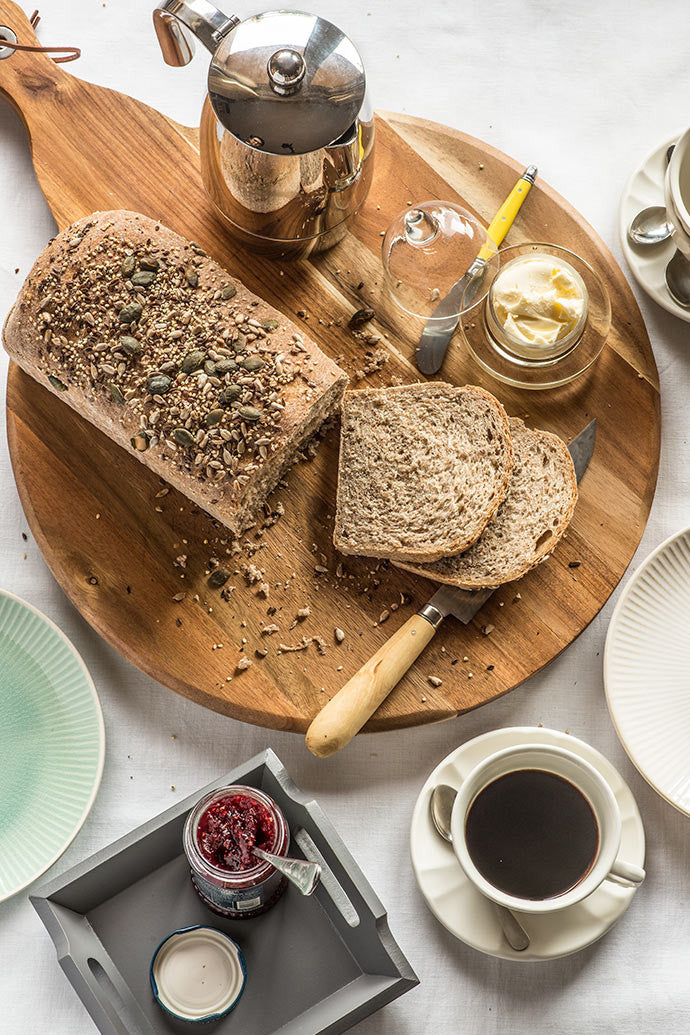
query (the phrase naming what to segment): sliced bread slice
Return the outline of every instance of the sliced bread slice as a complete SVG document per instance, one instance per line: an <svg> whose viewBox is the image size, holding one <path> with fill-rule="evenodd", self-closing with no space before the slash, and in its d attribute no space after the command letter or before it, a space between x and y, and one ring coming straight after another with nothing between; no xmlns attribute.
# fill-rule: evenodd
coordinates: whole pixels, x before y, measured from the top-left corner
<svg viewBox="0 0 690 1035"><path fill-rule="evenodd" d="M418 562L430 561L459 553L475 542L506 496L513 464L513 454L507 416L501 404L488 392L474 386L457 387L438 382L348 392L343 402L334 544L343 553Z"/></svg>
<svg viewBox="0 0 690 1035"><path fill-rule="evenodd" d="M564 533L572 517L578 495L575 472L568 448L558 436L542 431L528 429L519 418L509 418L515 459L508 495L494 518L474 545L462 554L422 566L403 563L397 565L439 582L467 589L494 587L519 578L548 557Z"/></svg>

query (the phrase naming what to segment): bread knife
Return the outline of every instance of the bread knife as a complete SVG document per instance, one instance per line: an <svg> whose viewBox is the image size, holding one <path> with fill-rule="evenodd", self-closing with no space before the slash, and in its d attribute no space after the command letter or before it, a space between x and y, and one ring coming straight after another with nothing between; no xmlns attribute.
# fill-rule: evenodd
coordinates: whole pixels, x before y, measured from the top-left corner
<svg viewBox="0 0 690 1035"><path fill-rule="evenodd" d="M467 591L443 584L425 605L410 617L323 708L313 720L306 734L307 748L318 757L326 757L335 753L348 744L369 719L432 639L444 619L451 615L464 624L468 624L494 592L495 588ZM568 445L578 484L587 470L594 451L597 419L593 419Z"/></svg>
<svg viewBox="0 0 690 1035"><path fill-rule="evenodd" d="M478 291L482 282L487 260L491 257L491 251L485 244L466 272L454 285L434 310L426 324L416 350L416 363L419 370L426 375L436 374L440 370L449 344L460 318L457 314L468 286L473 285L474 291ZM499 246L504 239L537 176L537 166L529 165L492 221L488 229L488 236ZM468 292L465 309L471 304L471 296Z"/></svg>

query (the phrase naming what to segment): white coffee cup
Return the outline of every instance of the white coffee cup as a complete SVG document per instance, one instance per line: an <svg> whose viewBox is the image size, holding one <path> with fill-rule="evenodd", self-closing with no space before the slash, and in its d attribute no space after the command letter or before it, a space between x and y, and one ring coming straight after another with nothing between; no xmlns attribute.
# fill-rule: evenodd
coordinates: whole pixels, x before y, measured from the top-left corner
<svg viewBox="0 0 690 1035"><path fill-rule="evenodd" d="M673 239L676 246L686 258L690 259L690 128L680 138L676 144L670 161L666 170L664 185L664 196L667 218L673 229Z"/></svg>
<svg viewBox="0 0 690 1035"><path fill-rule="evenodd" d="M610 786L593 766L577 755L561 747L537 744L506 748L493 754L477 765L464 780L457 794L451 818L451 831L454 851L467 877L481 893L493 901L510 909L533 913L549 913L565 908L587 897L606 879L629 886L637 886L645 879L645 870L618 857L621 839L622 823L619 807ZM558 775L573 784L585 797L593 810L599 833L599 843L593 864L586 874L574 887L559 895L537 900L523 898L506 893L489 882L477 869L469 852L466 839L466 818L476 797L486 786L505 774L525 769L546 771Z"/></svg>

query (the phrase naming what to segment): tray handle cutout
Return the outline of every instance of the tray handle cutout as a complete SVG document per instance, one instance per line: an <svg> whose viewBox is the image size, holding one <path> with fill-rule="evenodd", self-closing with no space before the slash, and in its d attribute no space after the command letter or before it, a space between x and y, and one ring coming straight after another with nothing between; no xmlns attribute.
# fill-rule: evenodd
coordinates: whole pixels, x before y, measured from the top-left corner
<svg viewBox="0 0 690 1035"><path fill-rule="evenodd" d="M298 845L307 859L320 864L322 870L320 883L329 895L334 904L348 925L353 928L360 925L360 917L355 907L308 832L301 827L294 835L294 840Z"/></svg>
<svg viewBox="0 0 690 1035"><path fill-rule="evenodd" d="M88 957L87 962L88 973L83 973L84 977L91 986L93 992L96 996L101 1007L108 1017L114 1035L134 1035L142 1030L137 1018L132 1015L116 986L100 962L93 957ZM97 988L93 987L94 982Z"/></svg>

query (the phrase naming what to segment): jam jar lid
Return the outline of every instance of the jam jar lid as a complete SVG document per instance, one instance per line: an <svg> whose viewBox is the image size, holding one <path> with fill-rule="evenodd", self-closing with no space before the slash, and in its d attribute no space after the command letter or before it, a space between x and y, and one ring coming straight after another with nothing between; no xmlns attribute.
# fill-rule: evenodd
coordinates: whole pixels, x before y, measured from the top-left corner
<svg viewBox="0 0 690 1035"><path fill-rule="evenodd" d="M209 96L219 120L234 136L256 150L279 155L306 154L335 142L351 129L363 104L366 87L365 73L361 57L351 40L331 22L311 14L289 11L274 11L257 15L238 24L223 37L212 59L208 77Z"/></svg>
<svg viewBox="0 0 690 1035"><path fill-rule="evenodd" d="M225 933L212 927L200 925L171 932L155 951L150 968L150 981L154 997L161 1007L172 1016L187 1021L212 1021L227 1015L237 1003L243 993L246 982L246 966L243 954L238 945Z"/></svg>

